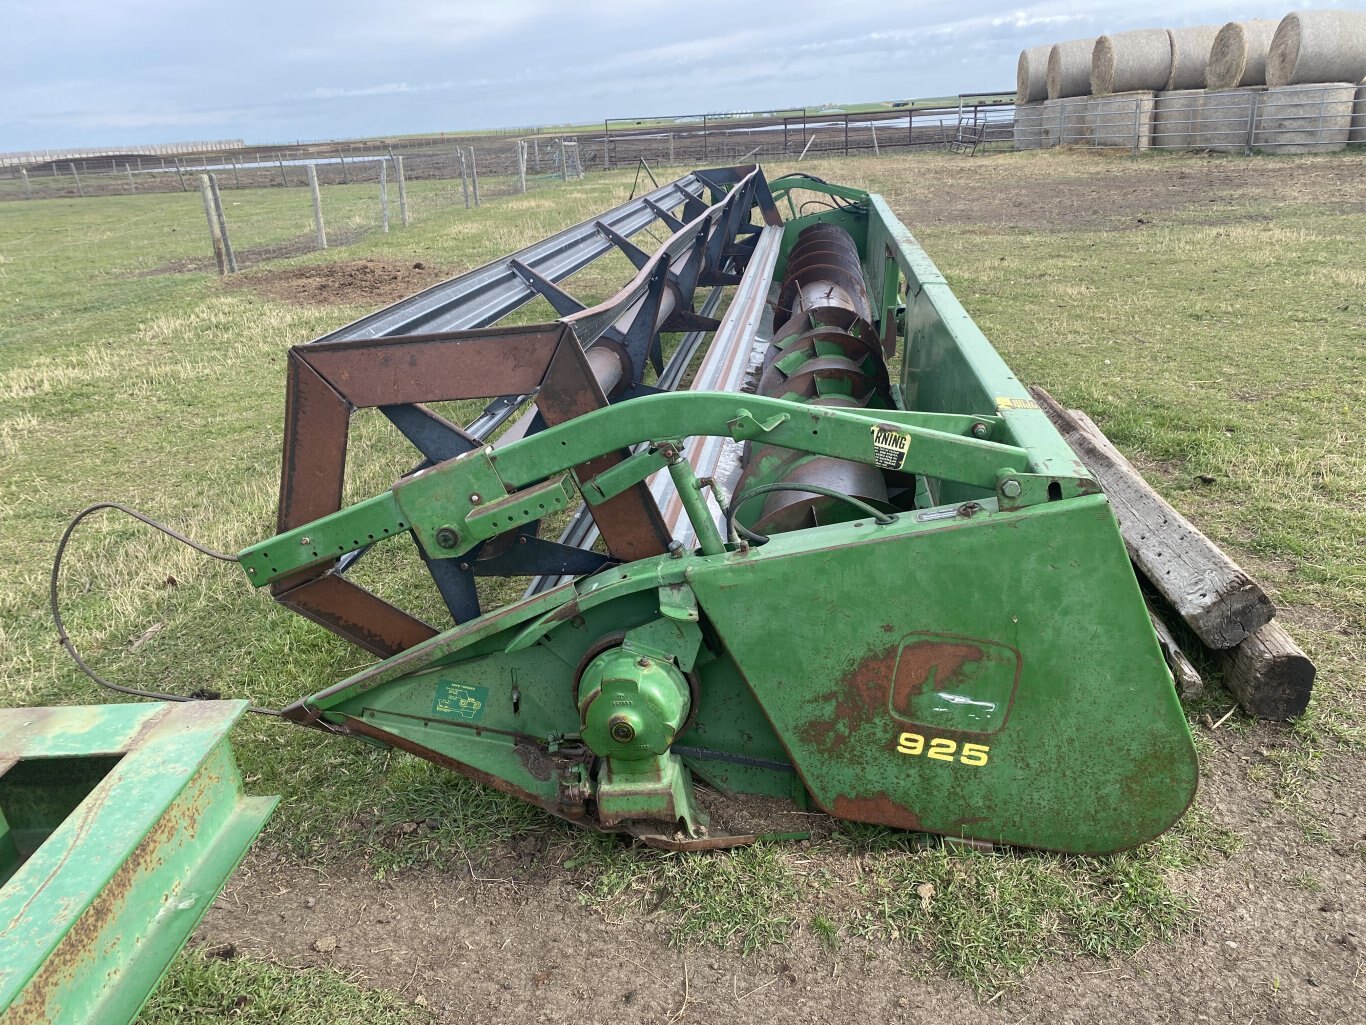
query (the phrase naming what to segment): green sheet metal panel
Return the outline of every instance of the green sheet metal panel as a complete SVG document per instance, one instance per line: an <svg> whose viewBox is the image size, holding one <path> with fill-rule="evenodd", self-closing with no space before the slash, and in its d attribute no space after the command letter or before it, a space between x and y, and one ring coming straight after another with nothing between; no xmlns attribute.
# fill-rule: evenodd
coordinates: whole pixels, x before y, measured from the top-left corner
<svg viewBox="0 0 1366 1025"><path fill-rule="evenodd" d="M243 701L0 709L0 804L8 803L27 827L31 850L0 890L0 1021L7 1023L114 1023L131 1021L258 833L279 799L246 796L227 735L247 705ZM85 793L73 793L64 776Z"/></svg>

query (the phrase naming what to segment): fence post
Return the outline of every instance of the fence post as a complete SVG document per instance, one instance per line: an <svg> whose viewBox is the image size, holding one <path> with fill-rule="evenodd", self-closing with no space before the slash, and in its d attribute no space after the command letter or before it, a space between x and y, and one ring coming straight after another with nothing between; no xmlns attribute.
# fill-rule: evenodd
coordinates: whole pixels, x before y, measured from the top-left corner
<svg viewBox="0 0 1366 1025"><path fill-rule="evenodd" d="M1136 157L1140 151L1140 120L1142 97L1135 97L1134 103L1135 103L1133 127L1133 144L1132 155Z"/></svg>
<svg viewBox="0 0 1366 1025"><path fill-rule="evenodd" d="M27 199L32 199L32 189L30 181L25 168L21 167L20 171L24 184Z"/></svg>
<svg viewBox="0 0 1366 1025"><path fill-rule="evenodd" d="M535 172L539 174L541 170L541 167L539 153L539 144L538 139L532 139L533 145L534 168Z"/></svg>
<svg viewBox="0 0 1366 1025"><path fill-rule="evenodd" d="M610 171L610 131L609 122L606 118L604 121L604 171Z"/></svg>
<svg viewBox="0 0 1366 1025"><path fill-rule="evenodd" d="M470 173L472 185L473 201L473 205L478 208L481 204L480 200L479 183L476 156L474 146L469 146L470 168Z"/></svg>
<svg viewBox="0 0 1366 1025"><path fill-rule="evenodd" d="M524 141L519 140L516 145L517 147L517 155L520 191L523 195L527 192L526 175L526 146Z"/></svg>
<svg viewBox="0 0 1366 1025"><path fill-rule="evenodd" d="M309 162L306 166L309 187L311 192L313 212L315 223L317 248L323 250L327 248L327 242L317 172L314 164Z"/></svg>
<svg viewBox="0 0 1366 1025"><path fill-rule="evenodd" d="M222 241L228 273L235 273L238 269L229 234L216 176L210 172L207 176L214 209L216 216Z"/></svg>
<svg viewBox="0 0 1366 1025"><path fill-rule="evenodd" d="M85 195L83 189L80 179L73 162L69 164L78 192L78 196L84 198Z"/></svg>
<svg viewBox="0 0 1366 1025"><path fill-rule="evenodd" d="M130 194L135 194L136 190L132 170L129 163L125 161L125 169L127 176L130 190Z"/></svg>
<svg viewBox="0 0 1366 1025"><path fill-rule="evenodd" d="M389 215L387 185L387 158L382 157L380 163L380 199L382 223L382 231L387 234L389 230Z"/></svg>
<svg viewBox="0 0 1366 1025"><path fill-rule="evenodd" d="M844 155L846 158L849 154L849 116L846 112L844 116Z"/></svg>
<svg viewBox="0 0 1366 1025"><path fill-rule="evenodd" d="M564 182L568 182L567 155L567 149L564 138L559 140L561 171L561 177Z"/></svg>
<svg viewBox="0 0 1366 1025"><path fill-rule="evenodd" d="M220 229L216 216L207 175L199 175L200 189L218 272L222 277L226 272L226 266Z"/></svg>
<svg viewBox="0 0 1366 1025"><path fill-rule="evenodd" d="M174 162L177 172L182 192L188 191L183 171L178 157L174 157ZM164 158L162 162L164 168Z"/></svg>
<svg viewBox="0 0 1366 1025"><path fill-rule="evenodd" d="M460 171L465 208L469 209L471 205L465 156L461 148L456 146L456 153L459 159L460 167Z"/></svg>
<svg viewBox="0 0 1366 1025"><path fill-rule="evenodd" d="M406 185L403 162L404 157L400 155L395 157L395 164L399 196L400 218L404 228L410 225L410 217L406 194Z"/></svg>
<svg viewBox="0 0 1366 1025"><path fill-rule="evenodd" d="M880 152L877 139L875 123L869 122L875 156L880 156Z"/></svg>
<svg viewBox="0 0 1366 1025"><path fill-rule="evenodd" d="M288 189L288 182L284 164L280 153L277 151L277 163L279 167L282 179L282 186Z"/></svg>
<svg viewBox="0 0 1366 1025"><path fill-rule="evenodd" d="M344 180L344 184L349 184L349 175L343 151L339 147L338 151L338 155L341 165Z"/></svg>
<svg viewBox="0 0 1366 1025"><path fill-rule="evenodd" d="M230 159L232 165L235 188L241 188L239 175L238 166L235 156L231 156Z"/></svg>
<svg viewBox="0 0 1366 1025"><path fill-rule="evenodd" d="M669 161L670 165L673 165L675 158L675 137L674 133L669 133Z"/></svg>
<svg viewBox="0 0 1366 1025"><path fill-rule="evenodd" d="M704 113L703 120L703 159L706 160L708 155L708 132L707 134L708 117Z"/></svg>

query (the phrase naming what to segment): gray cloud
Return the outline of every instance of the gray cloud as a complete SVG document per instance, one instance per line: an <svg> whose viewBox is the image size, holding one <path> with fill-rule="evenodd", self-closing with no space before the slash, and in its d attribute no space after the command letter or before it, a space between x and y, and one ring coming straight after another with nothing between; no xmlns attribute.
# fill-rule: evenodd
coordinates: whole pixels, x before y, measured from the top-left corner
<svg viewBox="0 0 1366 1025"><path fill-rule="evenodd" d="M704 0L684 5L656 0L578 0L571 4L537 0L421 0L395 5L343 0L326 4L186 1L172 8L157 0L10 0L0 49L0 150L235 137L261 142L591 121L610 116L745 110L952 94L1013 86L1016 54L1024 46L1148 25L1179 26L1285 14L1285 4L1156 0L1141 7L1112 1L1014 4L969 0L903 4L862 0L790 0L779 7Z"/></svg>

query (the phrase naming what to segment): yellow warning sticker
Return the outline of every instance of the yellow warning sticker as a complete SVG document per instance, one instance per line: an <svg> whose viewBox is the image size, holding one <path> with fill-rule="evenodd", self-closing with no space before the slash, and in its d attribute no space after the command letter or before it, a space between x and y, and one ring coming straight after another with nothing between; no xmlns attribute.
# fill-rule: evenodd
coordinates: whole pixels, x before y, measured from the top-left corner
<svg viewBox="0 0 1366 1025"><path fill-rule="evenodd" d="M871 428L872 441L875 457L875 466L881 469L898 470L904 465L911 440L910 435L885 425L876 425Z"/></svg>
<svg viewBox="0 0 1366 1025"><path fill-rule="evenodd" d="M1038 403L1032 399L1025 398L1003 397L997 397L995 400L997 410L1024 409L1039 409Z"/></svg>

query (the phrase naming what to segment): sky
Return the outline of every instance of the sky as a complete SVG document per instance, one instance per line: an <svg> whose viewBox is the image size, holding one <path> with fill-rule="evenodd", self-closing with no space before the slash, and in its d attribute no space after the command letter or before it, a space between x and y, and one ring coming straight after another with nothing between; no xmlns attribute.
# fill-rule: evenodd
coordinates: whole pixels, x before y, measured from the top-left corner
<svg viewBox="0 0 1366 1025"><path fill-rule="evenodd" d="M0 152L221 139L267 143L584 122L623 117L771 109L1014 89L1016 58L1023 47L1144 27L1177 27L1285 15L1285 3L1151 0L1013 4L982 0L933 0L923 3L858 0L786 0L764 4L710 0L413 0L409 2L258 0L0 0ZM1362 0L1319 0L1318 7L1362 6Z"/></svg>

